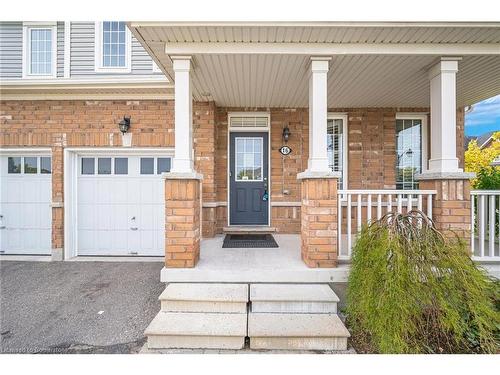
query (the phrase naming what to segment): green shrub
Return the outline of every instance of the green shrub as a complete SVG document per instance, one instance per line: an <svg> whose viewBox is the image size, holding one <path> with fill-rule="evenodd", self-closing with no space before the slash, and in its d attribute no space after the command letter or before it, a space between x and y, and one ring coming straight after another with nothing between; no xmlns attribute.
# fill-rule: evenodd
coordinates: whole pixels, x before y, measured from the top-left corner
<svg viewBox="0 0 500 375"><path fill-rule="evenodd" d="M491 167L487 168L483 167L477 173L475 182L474 189L483 190L500 190L500 167Z"/></svg>
<svg viewBox="0 0 500 375"><path fill-rule="evenodd" d="M431 220L419 211L413 211L408 214L388 214L378 221L363 228L354 248L347 294L347 318L353 337L358 339L372 351L383 353L493 353L499 351L500 311L494 306L500 298L500 286L472 262L467 244L459 239L445 239L435 228Z"/></svg>

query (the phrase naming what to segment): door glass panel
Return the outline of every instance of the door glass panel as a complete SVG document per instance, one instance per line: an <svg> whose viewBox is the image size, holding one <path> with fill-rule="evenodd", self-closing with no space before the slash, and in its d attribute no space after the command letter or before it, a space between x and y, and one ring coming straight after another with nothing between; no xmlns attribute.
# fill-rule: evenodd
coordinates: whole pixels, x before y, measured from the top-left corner
<svg viewBox="0 0 500 375"><path fill-rule="evenodd" d="M12 173L17 174L21 173L21 157L9 157L8 160L8 173Z"/></svg>
<svg viewBox="0 0 500 375"><path fill-rule="evenodd" d="M111 174L111 158L98 158L98 174Z"/></svg>
<svg viewBox="0 0 500 375"><path fill-rule="evenodd" d="M51 157L41 157L40 160L40 165L41 173L44 174L50 174L51 172Z"/></svg>
<svg viewBox="0 0 500 375"><path fill-rule="evenodd" d="M82 172L80 172L84 175L92 175L95 173L94 170L95 166L94 165L94 158L82 158Z"/></svg>
<svg viewBox="0 0 500 375"><path fill-rule="evenodd" d="M128 174L128 158L116 158L114 159L115 169L115 174L125 175Z"/></svg>
<svg viewBox="0 0 500 375"><path fill-rule="evenodd" d="M24 173L27 174L36 174L37 172L37 157L24 157Z"/></svg>
<svg viewBox="0 0 500 375"><path fill-rule="evenodd" d="M160 174L164 172L169 172L171 167L171 159L169 158L158 158L157 161L157 174Z"/></svg>
<svg viewBox="0 0 500 375"><path fill-rule="evenodd" d="M235 139L235 165L236 171L235 181L262 181L263 147L263 137L252 137L238 138Z"/></svg>
<svg viewBox="0 0 500 375"><path fill-rule="evenodd" d="M141 174L154 174L154 158L141 158L140 165L140 170Z"/></svg>

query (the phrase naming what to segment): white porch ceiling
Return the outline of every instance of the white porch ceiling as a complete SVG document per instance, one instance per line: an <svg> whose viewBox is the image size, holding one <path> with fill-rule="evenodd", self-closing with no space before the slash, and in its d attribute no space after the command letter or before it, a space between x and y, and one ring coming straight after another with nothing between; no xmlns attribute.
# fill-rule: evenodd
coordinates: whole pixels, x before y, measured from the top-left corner
<svg viewBox="0 0 500 375"><path fill-rule="evenodd" d="M172 64L168 55L169 45L187 52L192 45L194 68L192 74L194 100L214 100L219 106L236 107L308 107L308 67L310 55L306 53L272 54L254 52L261 46L292 46L297 52L297 46L339 48L348 44L355 50L357 46L380 43L381 48L414 45L416 49L427 46L459 50L462 46L469 49L460 62L457 77L457 106L469 105L500 93L500 24L369 24L365 25L339 24L202 24L130 23L130 28L169 77L173 78ZM331 108L364 107L429 107L429 93L428 68L442 56L427 49L425 54L405 53L333 54L328 77L328 104ZM228 43L246 44L240 53L227 53L220 49L221 42L227 49ZM474 54L475 46L495 53L489 54ZM244 53L247 47L252 46L252 52ZM200 49L200 42L206 50Z"/></svg>

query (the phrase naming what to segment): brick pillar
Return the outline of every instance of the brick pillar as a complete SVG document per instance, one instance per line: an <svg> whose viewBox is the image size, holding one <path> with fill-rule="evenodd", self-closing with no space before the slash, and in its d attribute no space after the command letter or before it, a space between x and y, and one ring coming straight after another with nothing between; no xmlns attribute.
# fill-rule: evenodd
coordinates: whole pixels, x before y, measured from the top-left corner
<svg viewBox="0 0 500 375"><path fill-rule="evenodd" d="M194 173L192 177L181 178L176 173L171 173L167 175L165 184L166 212L166 235L165 266L173 268L191 268L196 266L200 256L201 219L200 221L201 207L201 177L196 177Z"/></svg>
<svg viewBox="0 0 500 375"><path fill-rule="evenodd" d="M437 193L433 201L433 205L432 216L437 229L443 233L446 237L457 235L468 243L470 239L471 224L470 183L469 179L457 178L459 179L429 179L421 180L419 185L420 189L427 190L436 190Z"/></svg>
<svg viewBox="0 0 500 375"><path fill-rule="evenodd" d="M63 186L64 182L63 167L63 154L64 150L63 147L55 146L57 147L52 147L52 202L51 206L52 214L52 260L57 261L63 260L64 234L64 195Z"/></svg>
<svg viewBox="0 0 500 375"><path fill-rule="evenodd" d="M301 192L302 196L301 209L301 258L308 267L319 268L325 268L336 267L337 261L337 178L311 178L303 177L301 184Z"/></svg>

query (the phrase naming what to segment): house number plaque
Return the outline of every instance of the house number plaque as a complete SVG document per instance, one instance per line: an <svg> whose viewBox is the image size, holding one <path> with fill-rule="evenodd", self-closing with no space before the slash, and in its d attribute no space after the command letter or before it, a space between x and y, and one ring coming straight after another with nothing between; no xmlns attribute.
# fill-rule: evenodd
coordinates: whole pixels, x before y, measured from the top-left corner
<svg viewBox="0 0 500 375"><path fill-rule="evenodd" d="M292 149L290 147L286 146L282 146L279 151L283 155L289 155L292 151Z"/></svg>

